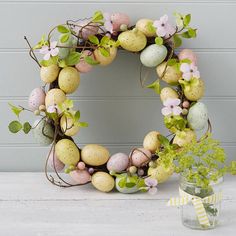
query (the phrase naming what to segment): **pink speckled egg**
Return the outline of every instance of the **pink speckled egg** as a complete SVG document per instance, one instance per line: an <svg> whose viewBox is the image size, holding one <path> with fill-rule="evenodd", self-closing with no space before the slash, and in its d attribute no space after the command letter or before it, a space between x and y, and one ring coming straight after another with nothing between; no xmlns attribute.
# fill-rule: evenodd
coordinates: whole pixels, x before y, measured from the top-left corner
<svg viewBox="0 0 236 236"><path fill-rule="evenodd" d="M117 153L113 155L109 158L109 159L107 163L107 169L110 171L120 172L124 170L128 167L129 162L129 158L126 154L122 153Z"/></svg>
<svg viewBox="0 0 236 236"><path fill-rule="evenodd" d="M55 153L54 151L54 159L53 156L53 152L52 150L49 156L48 163L48 164L50 167L51 168L54 170L54 164L55 166L56 171L58 171L58 172L63 170L65 166L58 158Z"/></svg>
<svg viewBox="0 0 236 236"><path fill-rule="evenodd" d="M91 20L82 20L77 22L76 21L76 25L74 29L75 33L81 37L81 35L83 39L87 40L89 35L94 35L98 33L98 24L96 23L90 23L90 25L86 26L90 21ZM82 26L83 28L81 31Z"/></svg>
<svg viewBox="0 0 236 236"><path fill-rule="evenodd" d="M116 31L120 31L120 27L123 23L124 24L128 26L130 24L130 20L129 16L123 13L114 13L112 14L111 15L111 19L113 27L113 30Z"/></svg>
<svg viewBox="0 0 236 236"><path fill-rule="evenodd" d="M87 63L83 58L83 57L88 56L92 57L92 59L94 59L94 55L90 52L92 51L86 50L82 53L82 55L79 63L75 66L78 71L82 73L86 73L92 70L93 66Z"/></svg>
<svg viewBox="0 0 236 236"><path fill-rule="evenodd" d="M42 88L36 88L34 89L33 89L29 96L28 101L28 106L31 110L35 111L35 110L39 109L40 104L41 105L44 105L45 103L45 95L46 97L45 93Z"/></svg>
<svg viewBox="0 0 236 236"><path fill-rule="evenodd" d="M187 59L191 60L191 61L195 66L197 63L197 57L196 55L192 50L188 49L184 49L181 51L180 52L178 56L179 60Z"/></svg>
<svg viewBox="0 0 236 236"><path fill-rule="evenodd" d="M91 182L91 176L87 170L73 170L75 171L71 171L70 174L71 178L75 181L76 184L84 184L89 182L90 180Z"/></svg>
<svg viewBox="0 0 236 236"><path fill-rule="evenodd" d="M139 167L140 167L147 164L147 163L151 158L152 155L150 151L146 149L142 148L138 148L138 150L136 149L133 153L131 157L132 163L134 166Z"/></svg>

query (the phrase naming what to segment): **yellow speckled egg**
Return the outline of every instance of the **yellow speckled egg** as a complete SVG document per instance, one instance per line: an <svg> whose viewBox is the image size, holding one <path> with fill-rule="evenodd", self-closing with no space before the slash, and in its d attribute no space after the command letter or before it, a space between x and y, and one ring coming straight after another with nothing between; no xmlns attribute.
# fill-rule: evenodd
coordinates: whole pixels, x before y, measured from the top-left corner
<svg viewBox="0 0 236 236"><path fill-rule="evenodd" d="M156 131L152 131L148 133L145 137L143 143L143 147L148 150L152 153L154 153L159 150L161 144L160 143L159 138L158 140L158 135L160 135L160 133Z"/></svg>
<svg viewBox="0 0 236 236"><path fill-rule="evenodd" d="M67 94L73 93L78 87L80 83L80 75L78 71L73 67L66 67L62 69L59 75L58 82L60 89L64 91Z"/></svg>
<svg viewBox="0 0 236 236"><path fill-rule="evenodd" d="M104 147L96 144L88 144L82 149L81 156L82 159L86 164L94 166L99 166L105 164L108 160L110 155L108 150Z"/></svg>
<svg viewBox="0 0 236 236"><path fill-rule="evenodd" d="M74 122L73 119L70 118L65 116L64 114L61 118L60 123L61 129L65 135L69 136L73 136L77 134L79 130L79 126L75 125L74 126Z"/></svg>
<svg viewBox="0 0 236 236"><path fill-rule="evenodd" d="M141 19L139 20L138 20L136 24L136 28L139 30L148 37L152 37L156 36L156 33L153 29L152 31L150 26L153 24L153 20L149 19Z"/></svg>
<svg viewBox="0 0 236 236"><path fill-rule="evenodd" d="M57 65L51 65L46 67L42 66L40 70L40 76L43 82L47 83L51 83L57 79L60 69Z"/></svg>
<svg viewBox="0 0 236 236"><path fill-rule="evenodd" d="M142 51L140 50L144 49L147 43L147 39L145 35L142 32L135 28L136 29L126 31L121 33L118 37L118 39L120 43L121 47L128 51L135 52Z"/></svg>
<svg viewBox="0 0 236 236"><path fill-rule="evenodd" d="M92 185L97 189L100 191L105 192L109 192L114 188L115 182L112 176L105 172L96 172L92 177Z"/></svg>
<svg viewBox="0 0 236 236"><path fill-rule="evenodd" d="M97 48L94 52L95 59L101 64L99 65L105 66L112 63L113 61L116 57L117 53L117 49L116 47L112 47L111 49L110 47L109 53L110 51L110 55L106 57L107 56L103 56L99 50Z"/></svg>
<svg viewBox="0 0 236 236"><path fill-rule="evenodd" d="M52 89L48 91L46 95L45 102L46 107L47 107L60 104L64 102L66 100L66 96L64 92L60 89Z"/></svg>
<svg viewBox="0 0 236 236"><path fill-rule="evenodd" d="M68 139L62 139L56 143L55 147L55 151L56 155L60 161L66 165L75 165L79 162L80 158L80 153L77 147L74 142Z"/></svg>

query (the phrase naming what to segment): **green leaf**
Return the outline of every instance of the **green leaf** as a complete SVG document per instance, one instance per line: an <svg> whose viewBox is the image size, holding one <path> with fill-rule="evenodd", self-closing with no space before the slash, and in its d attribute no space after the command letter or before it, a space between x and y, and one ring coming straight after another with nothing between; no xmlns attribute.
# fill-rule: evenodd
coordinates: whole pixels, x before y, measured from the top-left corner
<svg viewBox="0 0 236 236"><path fill-rule="evenodd" d="M100 44L99 43L99 39L94 35L89 35L88 39L89 39L90 42L96 45Z"/></svg>
<svg viewBox="0 0 236 236"><path fill-rule="evenodd" d="M75 121L78 121L80 118L80 111L76 111L75 115L74 116Z"/></svg>
<svg viewBox="0 0 236 236"><path fill-rule="evenodd" d="M160 37L156 37L155 39L155 43L158 45L163 45L163 39Z"/></svg>
<svg viewBox="0 0 236 236"><path fill-rule="evenodd" d="M96 11L93 16L92 19L93 22L101 22L99 21L103 20L103 15L101 11Z"/></svg>
<svg viewBox="0 0 236 236"><path fill-rule="evenodd" d="M79 63L81 55L81 53L77 52L70 52L69 56L65 59L65 61L68 66L72 66L77 64L78 63Z"/></svg>
<svg viewBox="0 0 236 236"><path fill-rule="evenodd" d="M101 54L105 57L109 57L110 56L110 52L106 49L102 47L99 47L98 49Z"/></svg>
<svg viewBox="0 0 236 236"><path fill-rule="evenodd" d="M88 127L88 123L86 122L79 122L79 126L82 127Z"/></svg>
<svg viewBox="0 0 236 236"><path fill-rule="evenodd" d="M7 103L9 104L10 107L11 105L11 109L14 114L19 118L20 113L23 111L23 108L17 107L11 104L11 103Z"/></svg>
<svg viewBox="0 0 236 236"><path fill-rule="evenodd" d="M161 90L160 83L159 79L155 81L151 84L146 87L152 89L158 94L160 94Z"/></svg>
<svg viewBox="0 0 236 236"><path fill-rule="evenodd" d="M162 135L158 135L158 139L163 146L166 147L170 145L170 143L168 139L164 136Z"/></svg>
<svg viewBox="0 0 236 236"><path fill-rule="evenodd" d="M16 121L12 121L9 125L8 127L10 132L15 133L19 132L22 128L22 125L19 121L15 120Z"/></svg>
<svg viewBox="0 0 236 236"><path fill-rule="evenodd" d="M41 39L37 44L37 46L36 44L33 48L33 50L42 48L42 46L47 45L48 45L48 41L46 39L46 35L43 35Z"/></svg>
<svg viewBox="0 0 236 236"><path fill-rule="evenodd" d="M148 22L147 25L148 32L149 30L151 33L155 33L156 32L156 28L153 26L153 22Z"/></svg>
<svg viewBox="0 0 236 236"><path fill-rule="evenodd" d="M97 65L101 63L95 60L90 56L85 56L84 59L88 64L93 65Z"/></svg>
<svg viewBox="0 0 236 236"><path fill-rule="evenodd" d="M177 59L171 58L173 59L169 59L167 62L168 67L169 66L173 66L177 64L178 63Z"/></svg>
<svg viewBox="0 0 236 236"><path fill-rule="evenodd" d="M100 41L100 45L102 46L105 46L109 43L110 39L109 37L105 35L105 37L104 35Z"/></svg>
<svg viewBox="0 0 236 236"><path fill-rule="evenodd" d="M189 15L185 15L183 20L185 28L187 26L188 26L191 20L191 14L187 14Z"/></svg>
<svg viewBox="0 0 236 236"><path fill-rule="evenodd" d="M196 38L197 35L196 31L198 30L196 29L189 28L188 31L189 36L192 38Z"/></svg>
<svg viewBox="0 0 236 236"><path fill-rule="evenodd" d="M174 41L174 45L176 49L177 48L181 46L182 44L182 39L178 36L180 35L176 34L173 36Z"/></svg>
<svg viewBox="0 0 236 236"><path fill-rule="evenodd" d="M126 178L121 178L118 183L118 184L120 188L124 188L126 184Z"/></svg>
<svg viewBox="0 0 236 236"><path fill-rule="evenodd" d="M67 34L63 34L60 38L60 42L63 43L67 42L69 40L70 36L70 34L66 33Z"/></svg>
<svg viewBox="0 0 236 236"><path fill-rule="evenodd" d="M67 67L66 61L64 60L60 60L59 59L58 66L62 68Z"/></svg>
<svg viewBox="0 0 236 236"><path fill-rule="evenodd" d="M32 127L29 123L30 122L25 122L23 125L23 130L25 134L28 134L30 131Z"/></svg>
<svg viewBox="0 0 236 236"><path fill-rule="evenodd" d="M61 25L57 26L57 28L58 32L63 33L69 33L70 31L68 28L62 25Z"/></svg>
<svg viewBox="0 0 236 236"><path fill-rule="evenodd" d="M50 112L45 112L46 116L50 119L54 120L55 122L58 118L58 114L56 112L48 113Z"/></svg>
<svg viewBox="0 0 236 236"><path fill-rule="evenodd" d="M50 59L48 60L44 60L40 61L40 65L47 67L48 66L52 65L56 65L58 62L58 56L53 56L55 57L50 57Z"/></svg>
<svg viewBox="0 0 236 236"><path fill-rule="evenodd" d="M181 59L180 63L186 63L191 64L192 63L190 59L186 58L182 60Z"/></svg>

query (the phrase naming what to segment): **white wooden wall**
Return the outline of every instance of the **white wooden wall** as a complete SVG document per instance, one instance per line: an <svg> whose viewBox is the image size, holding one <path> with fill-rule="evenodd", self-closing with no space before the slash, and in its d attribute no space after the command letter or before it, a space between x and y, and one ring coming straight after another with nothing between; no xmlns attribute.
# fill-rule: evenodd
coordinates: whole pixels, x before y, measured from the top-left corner
<svg viewBox="0 0 236 236"><path fill-rule="evenodd" d="M98 9L109 12L124 12L130 15L134 22L140 18L147 17L155 19L166 13L171 15L175 11L192 14L192 25L198 27L198 39L185 41L183 46L195 50L198 56L201 74L206 83L206 94L203 100L208 106L214 130L214 136L222 141L230 159L236 159L236 78L235 74L236 62L236 29L235 25L236 19L236 1L201 0L195 1L172 0L126 1L90 0L86 1L64 0L55 0L29 1L25 0L5 1L0 0L0 112L0 171L39 171L43 169L43 165L48 148L38 146L33 140L31 135L26 136L22 134L13 135L8 132L7 125L14 118L8 107L8 101L17 104L26 104L28 95L32 89L40 85L39 71L35 63L29 58L23 36L27 35L31 42L36 43L43 33L47 33L51 26L62 23L67 19L77 19L92 15L94 11ZM160 112L161 106L159 99L153 92L141 88L139 82L139 56L121 52L114 63L108 67L94 69L91 73L82 76L80 89L72 95L81 111L83 120L89 122L90 126L82 130L76 139L82 146L87 143L98 143L107 146L111 152L122 151L128 152L132 147L141 145L143 137L149 130L159 130L166 135L167 131L163 126L163 118ZM155 73L150 75L150 80L155 79Z"/></svg>

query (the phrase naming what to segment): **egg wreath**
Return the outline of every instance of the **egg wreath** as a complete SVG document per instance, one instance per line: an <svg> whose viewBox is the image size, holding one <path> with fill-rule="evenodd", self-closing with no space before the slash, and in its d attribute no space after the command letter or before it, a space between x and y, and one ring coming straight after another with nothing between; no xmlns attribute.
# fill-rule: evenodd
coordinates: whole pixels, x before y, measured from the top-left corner
<svg viewBox="0 0 236 236"><path fill-rule="evenodd" d="M157 184L166 181L176 169L174 163L174 158L178 152L188 144L197 140L195 131L207 129L206 136L211 129L206 107L203 103L197 101L204 95L204 83L200 78L200 74L197 68L197 59L195 53L188 49L181 50L177 56L175 49L181 46L182 38L196 38L196 29L190 28L191 15L174 14L176 21L176 27L172 26L166 14L157 20L143 19L138 20L134 26L130 26L130 18L126 14L120 13L109 14L97 10L92 17L75 21L68 20L65 24L59 25L51 29L47 36L43 36L36 46L32 47L27 38L25 39L30 49L29 54L40 68L40 76L44 85L33 90L30 95L27 108L10 104L12 110L18 117L22 111L28 111L39 117L32 125L28 122L23 122L19 119L12 121L9 125L9 129L13 134L21 130L26 134L32 131L36 141L42 145L51 145L45 166L46 178L55 185L63 187L68 187L86 184L90 182L97 189L104 192L109 192L114 188L123 193L132 193L140 190L155 193ZM111 156L109 152L105 147L95 144L89 144L81 149L74 143L72 136L76 135L81 127L85 127L89 124L80 121L80 112L73 109L73 101L67 98L68 94L75 92L80 83L80 73L87 73L95 66L105 66L111 63L116 57L118 49L140 54L141 68L140 78L142 87L153 89L159 95L164 106L161 111L164 116L165 125L171 133L168 138L155 131L149 132L144 138L143 147L133 149L129 155L122 153L117 153ZM148 67L156 69L158 77L152 84L145 85L145 81L142 77L142 70ZM60 173L63 169L72 179L72 183ZM44 56L40 62L36 56L35 50ZM172 87L160 87L160 79ZM55 173L48 172L48 168L52 169ZM57 40L52 39L57 36Z"/></svg>

